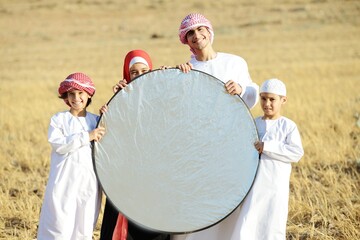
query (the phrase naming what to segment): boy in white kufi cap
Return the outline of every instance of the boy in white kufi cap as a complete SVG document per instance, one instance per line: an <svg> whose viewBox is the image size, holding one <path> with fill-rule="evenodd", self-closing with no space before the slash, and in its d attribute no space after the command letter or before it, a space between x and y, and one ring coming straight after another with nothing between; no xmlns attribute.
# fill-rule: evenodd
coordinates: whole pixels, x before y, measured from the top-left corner
<svg viewBox="0 0 360 240"><path fill-rule="evenodd" d="M256 118L255 121L258 131L260 140L254 144L260 155L260 160L257 174L254 182L252 188L245 199L240 210L237 224L238 230L238 238L231 238L231 240L240 239L286 239L286 227L288 211L289 185L291 170L291 163L295 163L299 161L304 154L300 134L296 124L291 120L281 115L281 107L287 100L286 86L280 79L272 78L265 81L260 88L260 104L264 114Z"/></svg>

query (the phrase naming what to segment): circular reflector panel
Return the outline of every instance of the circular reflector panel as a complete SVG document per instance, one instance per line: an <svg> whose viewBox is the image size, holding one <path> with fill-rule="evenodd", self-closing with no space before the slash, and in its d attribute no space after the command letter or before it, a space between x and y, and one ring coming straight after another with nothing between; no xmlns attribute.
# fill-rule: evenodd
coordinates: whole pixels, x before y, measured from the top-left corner
<svg viewBox="0 0 360 240"><path fill-rule="evenodd" d="M172 233L186 233L201 230L216 224L234 211L244 198L252 185L258 166L258 154L253 145L258 138L256 126L249 110L240 97L231 95L226 92L223 82L208 74L193 70L189 73L183 73L177 69L168 69L149 72L132 81L127 87L117 93L108 103L108 111L100 117L99 125L105 125L106 133L100 142L94 142L93 155L95 171L106 195L116 208L132 221L150 230Z"/></svg>

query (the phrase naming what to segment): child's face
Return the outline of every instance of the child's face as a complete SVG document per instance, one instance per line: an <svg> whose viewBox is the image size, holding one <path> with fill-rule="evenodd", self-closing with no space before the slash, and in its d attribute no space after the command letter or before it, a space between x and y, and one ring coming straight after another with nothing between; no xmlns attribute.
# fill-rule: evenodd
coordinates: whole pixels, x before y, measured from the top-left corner
<svg viewBox="0 0 360 240"><path fill-rule="evenodd" d="M136 63L134 64L133 64L129 70L130 72L130 80L132 80L136 77L150 71L150 69L146 64L142 63Z"/></svg>
<svg viewBox="0 0 360 240"><path fill-rule="evenodd" d="M87 92L78 90L72 90L67 93L67 100L69 103L71 107L71 111L74 112L79 112L85 109L89 98L91 98L91 97Z"/></svg>
<svg viewBox="0 0 360 240"><path fill-rule="evenodd" d="M278 94L266 93L261 93L260 96L260 101L261 107L264 113L264 119L276 119L280 117L281 115L281 106L287 101L286 97L277 95Z"/></svg>

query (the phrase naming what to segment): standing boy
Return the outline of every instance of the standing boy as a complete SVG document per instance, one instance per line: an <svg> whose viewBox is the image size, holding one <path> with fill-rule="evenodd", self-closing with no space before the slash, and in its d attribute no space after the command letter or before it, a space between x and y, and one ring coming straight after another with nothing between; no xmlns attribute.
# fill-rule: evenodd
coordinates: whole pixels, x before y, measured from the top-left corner
<svg viewBox="0 0 360 240"><path fill-rule="evenodd" d="M93 230L97 220L101 204L101 192L93 169L91 149L91 140L99 141L105 133L105 129L101 127L96 128L98 116L87 111L86 108L91 103L91 99L95 92L95 87L91 79L86 75L82 73L73 73L62 81L58 90L60 96L70 109L56 114L51 118L48 133L48 140L52 147L50 172L41 211L37 239L42 240L61 239L76 240L81 239L88 240L92 239Z"/></svg>
<svg viewBox="0 0 360 240"><path fill-rule="evenodd" d="M255 147L261 155L259 166L255 181L252 188L243 203L238 221L238 226L240 233L240 239L244 239L286 240L286 227L288 211L289 187L291 168L291 163L299 161L304 153L300 135L296 124L291 120L281 115L281 108L287 101L285 84L281 81L277 79L269 79L262 84L260 90L260 102L264 115L255 119L259 135L260 141L255 143ZM238 237L231 239L239 239Z"/></svg>

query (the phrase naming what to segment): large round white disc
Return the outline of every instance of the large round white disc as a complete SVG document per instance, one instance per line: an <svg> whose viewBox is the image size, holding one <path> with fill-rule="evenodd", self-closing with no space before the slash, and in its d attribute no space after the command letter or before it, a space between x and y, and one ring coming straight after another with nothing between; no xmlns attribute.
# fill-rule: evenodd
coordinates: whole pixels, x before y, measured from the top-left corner
<svg viewBox="0 0 360 240"><path fill-rule="evenodd" d="M132 221L151 230L173 233L184 233L197 231L218 223L232 212L241 202L248 192L254 180L258 165L258 154L253 145L258 138L256 127L250 112L241 98L227 93L223 83L214 77L199 71L192 71L186 74L177 69L155 70L137 78L124 89L116 94L108 103L108 111L101 116L99 124L106 126L106 133L102 140L94 144L93 152L94 168L105 193L116 208Z"/></svg>

